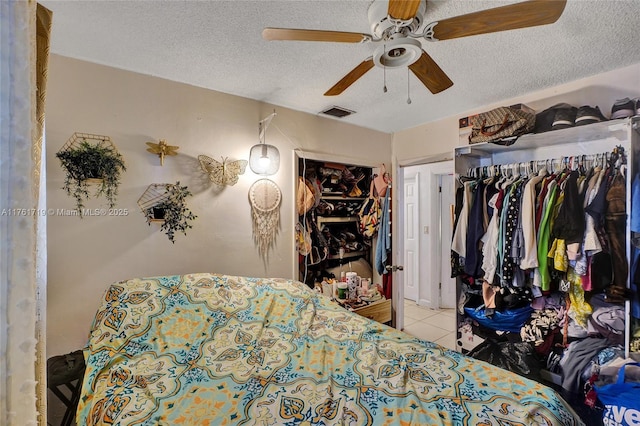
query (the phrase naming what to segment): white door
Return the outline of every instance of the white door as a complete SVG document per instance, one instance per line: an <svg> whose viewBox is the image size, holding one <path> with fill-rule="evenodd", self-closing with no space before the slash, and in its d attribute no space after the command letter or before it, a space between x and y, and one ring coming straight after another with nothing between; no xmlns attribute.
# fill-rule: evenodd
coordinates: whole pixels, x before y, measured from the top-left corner
<svg viewBox="0 0 640 426"><path fill-rule="evenodd" d="M449 206L455 196L453 185L453 161L400 167L398 175L402 177L402 192L398 200L398 207L403 210L399 216L402 222L397 231L402 232L401 249L396 252L399 257L395 263L402 264L404 267L402 287L405 299L415 300L417 304L434 309L455 305L455 282L450 279L450 252L451 228Z"/></svg>
<svg viewBox="0 0 640 426"><path fill-rule="evenodd" d="M403 223L404 227L403 232L404 243L403 247L404 287L404 298L414 301L418 300L419 294L420 272L420 239L420 230L419 187L420 173L410 168L405 171L403 186L404 203Z"/></svg>
<svg viewBox="0 0 640 426"><path fill-rule="evenodd" d="M455 201L455 191L454 178L453 174L444 174L440 176L440 254L441 264L440 268L441 308L455 308L456 304L456 284L455 279L451 277L450 251L453 228Z"/></svg>

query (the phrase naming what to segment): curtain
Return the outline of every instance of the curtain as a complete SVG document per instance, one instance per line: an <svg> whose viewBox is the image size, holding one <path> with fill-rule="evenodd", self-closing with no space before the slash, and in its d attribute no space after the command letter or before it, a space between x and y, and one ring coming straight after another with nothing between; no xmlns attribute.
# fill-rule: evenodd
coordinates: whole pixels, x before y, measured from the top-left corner
<svg viewBox="0 0 640 426"><path fill-rule="evenodd" d="M33 171L37 178L37 200L39 212L47 211L46 193L45 111L46 88L51 28L52 22L52 12L38 3L36 11L36 132L34 136L33 151L34 166ZM37 303L36 308L36 337L37 341L36 354L36 375L37 385L36 394L39 425L46 426L46 402L47 398L46 375L46 299L47 243L46 235L47 223L45 214L38 214L36 218L36 286Z"/></svg>
<svg viewBox="0 0 640 426"><path fill-rule="evenodd" d="M0 2L0 326L0 425L33 425L46 423L45 412L38 416L39 407L43 407L46 384L44 369L44 345L37 340L44 337L44 323L38 320L38 310L44 306L44 299L38 294L46 285L46 249L44 200L40 200L43 159L44 104L51 12L34 1L4 1Z"/></svg>

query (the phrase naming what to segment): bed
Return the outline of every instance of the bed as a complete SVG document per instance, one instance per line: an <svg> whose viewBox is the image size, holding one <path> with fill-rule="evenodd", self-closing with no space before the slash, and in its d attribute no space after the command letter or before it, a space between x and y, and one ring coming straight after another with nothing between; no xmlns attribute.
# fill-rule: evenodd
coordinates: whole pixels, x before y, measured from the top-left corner
<svg viewBox="0 0 640 426"><path fill-rule="evenodd" d="M128 280L112 284L105 293L93 323L84 353L87 366L77 413L78 425L375 425L541 425L550 426L583 424L577 415L552 389L530 380L354 314L295 280L239 277L204 273Z"/></svg>

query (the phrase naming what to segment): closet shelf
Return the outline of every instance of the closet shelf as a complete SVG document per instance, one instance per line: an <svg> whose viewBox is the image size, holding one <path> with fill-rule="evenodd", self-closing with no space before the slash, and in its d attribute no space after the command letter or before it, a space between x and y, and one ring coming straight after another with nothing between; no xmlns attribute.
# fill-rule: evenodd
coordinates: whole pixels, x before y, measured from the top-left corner
<svg viewBox="0 0 640 426"><path fill-rule="evenodd" d="M348 259L365 255L368 252L364 251L355 251L351 252L345 252L342 258L343 259ZM339 255L329 255L328 258L333 260L340 259L341 259Z"/></svg>
<svg viewBox="0 0 640 426"><path fill-rule="evenodd" d="M320 226L325 223L341 223L358 222L359 220L358 216L348 216L344 217L330 216L318 216L317 220L318 222L318 226Z"/></svg>
<svg viewBox="0 0 640 426"><path fill-rule="evenodd" d="M455 149L455 156L484 156L488 154L510 152L535 148L550 147L559 145L574 144L578 142L587 142L599 140L604 140L613 138L619 141L626 141L628 138L628 126L630 125L632 118L623 118L625 119L612 120L603 122L534 134L526 134L516 138L508 138L507 141L512 140L516 140L513 144L508 146L491 143L482 143L462 146Z"/></svg>
<svg viewBox="0 0 640 426"><path fill-rule="evenodd" d="M323 193L321 197L322 199L332 201L363 201L367 198L363 197L347 197L340 195L336 193Z"/></svg>

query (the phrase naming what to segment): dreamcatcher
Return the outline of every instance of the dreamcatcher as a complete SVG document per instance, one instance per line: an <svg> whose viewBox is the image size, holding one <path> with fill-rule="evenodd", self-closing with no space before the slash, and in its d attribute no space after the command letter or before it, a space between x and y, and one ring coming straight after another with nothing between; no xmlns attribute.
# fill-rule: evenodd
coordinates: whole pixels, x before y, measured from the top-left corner
<svg viewBox="0 0 640 426"><path fill-rule="evenodd" d="M230 161L226 158L222 158L222 163L212 158L205 155L199 155L198 157L202 170L209 175L211 181L220 186L231 185L235 185L238 181L240 175L244 174L246 167L248 163L247 160L240 160Z"/></svg>
<svg viewBox="0 0 640 426"><path fill-rule="evenodd" d="M249 189L249 199L252 209L253 231L254 240L258 247L258 250L263 259L267 259L268 250L273 244L279 228L280 220L279 208L281 203L282 195L280 190L276 183L268 179L264 178L256 181Z"/></svg>

